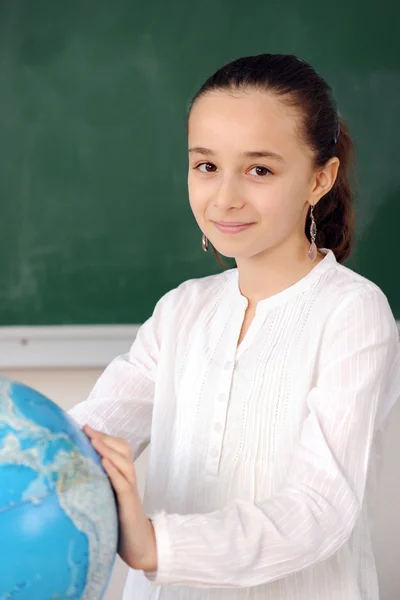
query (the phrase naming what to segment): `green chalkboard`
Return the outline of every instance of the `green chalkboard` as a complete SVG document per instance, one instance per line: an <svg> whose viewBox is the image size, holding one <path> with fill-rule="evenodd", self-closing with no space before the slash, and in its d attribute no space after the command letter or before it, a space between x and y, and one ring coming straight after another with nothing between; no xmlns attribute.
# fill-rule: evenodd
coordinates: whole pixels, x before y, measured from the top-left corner
<svg viewBox="0 0 400 600"><path fill-rule="evenodd" d="M158 297L185 279L219 271L218 265L201 251L200 233L189 209L186 185L186 110L189 100L206 77L225 62L242 55L270 52L294 53L307 60L331 82L342 115L347 119L357 142L359 191L357 250L348 265L376 281L387 294L396 316L400 318L400 279L397 255L397 240L400 227L400 68L399 3L381 1L376 11L376 2L337 0L334 5L313 0L256 0L247 5L243 0L133 2L129 0L90 1L82 0L0 0L0 325L140 323L150 314Z"/></svg>

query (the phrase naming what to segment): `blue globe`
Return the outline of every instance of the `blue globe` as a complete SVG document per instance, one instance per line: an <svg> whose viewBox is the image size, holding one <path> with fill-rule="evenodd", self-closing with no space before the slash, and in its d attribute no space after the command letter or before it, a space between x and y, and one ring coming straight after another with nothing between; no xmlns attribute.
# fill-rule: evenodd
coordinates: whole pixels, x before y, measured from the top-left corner
<svg viewBox="0 0 400 600"><path fill-rule="evenodd" d="M22 384L0 377L0 600L97 600L102 598L106 589L116 554L118 526L115 496L98 456L87 437L67 414L51 401L36 391Z"/></svg>

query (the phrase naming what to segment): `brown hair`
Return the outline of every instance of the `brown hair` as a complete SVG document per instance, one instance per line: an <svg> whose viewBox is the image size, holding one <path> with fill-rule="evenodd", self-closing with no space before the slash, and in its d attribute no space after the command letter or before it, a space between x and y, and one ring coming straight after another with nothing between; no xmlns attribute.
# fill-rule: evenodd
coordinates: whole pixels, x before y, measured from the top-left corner
<svg viewBox="0 0 400 600"><path fill-rule="evenodd" d="M353 165L353 144L344 121L339 117L330 86L310 65L293 55L271 54L239 58L222 67L203 84L192 100L189 111L198 99L209 91L227 90L236 91L250 88L268 91L280 96L288 105L300 108L303 115L301 134L305 142L315 151L315 167L322 167L332 156L338 156L340 163L337 178L333 187L315 206L314 215L317 226L316 247L330 248L334 253L338 262L343 263L350 254L353 245L354 231L353 194L350 183L350 172ZM310 241L310 213L308 213L305 225L306 236Z"/></svg>

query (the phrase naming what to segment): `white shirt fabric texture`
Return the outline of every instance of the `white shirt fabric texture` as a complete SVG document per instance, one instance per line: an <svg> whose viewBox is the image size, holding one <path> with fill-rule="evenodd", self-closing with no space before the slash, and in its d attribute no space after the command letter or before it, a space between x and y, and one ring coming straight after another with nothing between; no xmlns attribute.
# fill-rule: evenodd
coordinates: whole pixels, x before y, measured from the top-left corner
<svg viewBox="0 0 400 600"><path fill-rule="evenodd" d="M146 513L154 520L159 565L156 573L130 570L123 598L132 600L377 600L379 593L370 534L379 461L379 442L386 419L400 393L400 349L397 326L385 295L376 285L338 262L331 250L321 249L325 256L301 281L258 303L255 317L243 341L236 347L248 302L240 292L237 269L184 283L161 298L152 315L141 327L129 353L115 359L101 375L88 399L74 407L70 413L77 422L130 441L136 459L151 440L144 501Z"/></svg>

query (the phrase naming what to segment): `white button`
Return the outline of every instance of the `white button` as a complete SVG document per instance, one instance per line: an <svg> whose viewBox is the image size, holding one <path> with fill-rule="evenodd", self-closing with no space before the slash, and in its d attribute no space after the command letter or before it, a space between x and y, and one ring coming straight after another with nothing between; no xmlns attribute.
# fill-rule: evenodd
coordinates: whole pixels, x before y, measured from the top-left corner
<svg viewBox="0 0 400 600"><path fill-rule="evenodd" d="M214 447L211 451L211 455L214 459L215 458L218 456L218 450L215 448Z"/></svg>
<svg viewBox="0 0 400 600"><path fill-rule="evenodd" d="M220 393L218 397L219 401L221 402L225 402L226 400L226 395L224 393Z"/></svg>
<svg viewBox="0 0 400 600"><path fill-rule="evenodd" d="M220 423L216 423L214 426L215 431L217 431L218 432L222 430L222 424Z"/></svg>
<svg viewBox="0 0 400 600"><path fill-rule="evenodd" d="M229 370L231 370L233 365L232 366L232 362L229 361L225 363L224 368L224 369L228 371Z"/></svg>

